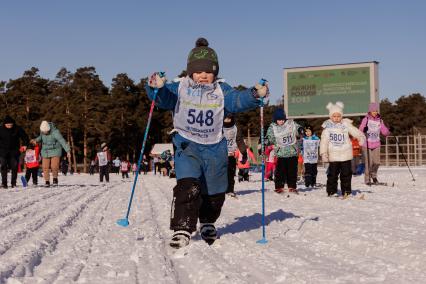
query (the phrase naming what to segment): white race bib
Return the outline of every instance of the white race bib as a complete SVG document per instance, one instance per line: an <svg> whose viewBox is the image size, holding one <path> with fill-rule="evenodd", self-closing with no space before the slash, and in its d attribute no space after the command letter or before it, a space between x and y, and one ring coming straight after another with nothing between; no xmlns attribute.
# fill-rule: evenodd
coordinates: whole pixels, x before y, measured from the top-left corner
<svg viewBox="0 0 426 284"><path fill-rule="evenodd" d="M236 139L237 137L237 127L234 125L233 127L227 128L224 127L223 129L224 135L227 141L228 153L233 153L236 151L237 147Z"/></svg>
<svg viewBox="0 0 426 284"><path fill-rule="evenodd" d="M304 163L317 163L318 161L318 154L319 140L305 139L303 139L303 155Z"/></svg>
<svg viewBox="0 0 426 284"><path fill-rule="evenodd" d="M25 162L28 163L33 163L37 161L37 156L36 158L35 150L30 149L32 150L27 150L25 154Z"/></svg>
<svg viewBox="0 0 426 284"><path fill-rule="evenodd" d="M99 152L97 153L99 164L99 166L104 166L108 164L107 156L105 152Z"/></svg>
<svg viewBox="0 0 426 284"><path fill-rule="evenodd" d="M277 145L281 147L287 147L292 145L296 143L296 139L295 126L293 121L289 120L282 126L274 125L273 126L273 130Z"/></svg>
<svg viewBox="0 0 426 284"><path fill-rule="evenodd" d="M174 114L174 127L180 135L187 139L200 144L215 144L221 141L223 137L223 133L222 129L223 125L224 109L224 95L218 83L208 84L196 84L191 78L187 77L180 82L178 91L179 95Z"/></svg>
<svg viewBox="0 0 426 284"><path fill-rule="evenodd" d="M380 141L380 121L368 120L367 126L368 126L367 136L369 142L376 142Z"/></svg>

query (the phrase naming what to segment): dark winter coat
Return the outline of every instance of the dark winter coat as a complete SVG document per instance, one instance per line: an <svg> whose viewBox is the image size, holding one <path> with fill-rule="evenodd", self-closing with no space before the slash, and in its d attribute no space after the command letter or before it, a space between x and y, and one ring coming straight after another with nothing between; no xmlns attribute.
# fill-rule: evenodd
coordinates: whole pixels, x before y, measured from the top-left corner
<svg viewBox="0 0 426 284"><path fill-rule="evenodd" d="M20 141L22 141L22 145L27 146L29 142L29 138L25 132L20 126L16 125L14 120L8 116L3 122L0 128L0 156L4 157L9 154L14 155L19 155ZM9 129L5 127L5 123L13 123L13 127Z"/></svg>

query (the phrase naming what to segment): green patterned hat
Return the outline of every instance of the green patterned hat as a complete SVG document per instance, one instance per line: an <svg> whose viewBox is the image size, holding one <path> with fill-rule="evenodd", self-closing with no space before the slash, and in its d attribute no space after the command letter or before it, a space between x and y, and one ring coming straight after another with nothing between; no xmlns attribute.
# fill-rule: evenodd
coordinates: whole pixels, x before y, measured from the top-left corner
<svg viewBox="0 0 426 284"><path fill-rule="evenodd" d="M213 49L208 47L209 43L205 38L199 38L196 42L196 47L192 49L188 56L187 63L187 72L190 77L192 77L192 74L196 72L207 72L212 73L217 77L219 70L218 58L216 53Z"/></svg>

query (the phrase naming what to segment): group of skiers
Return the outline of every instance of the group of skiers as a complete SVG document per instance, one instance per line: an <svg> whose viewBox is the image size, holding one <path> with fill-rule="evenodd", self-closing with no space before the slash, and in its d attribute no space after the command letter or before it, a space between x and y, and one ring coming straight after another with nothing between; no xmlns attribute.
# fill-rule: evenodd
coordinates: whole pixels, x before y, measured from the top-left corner
<svg viewBox="0 0 426 284"><path fill-rule="evenodd" d="M63 148L70 158L70 148L55 125L51 122L43 121L40 126L40 136L30 140L23 128L16 124L15 120L8 115L4 119L0 131L0 157L2 184L2 188L8 188L7 175L8 170L11 169L11 188L18 186L17 185L18 160L21 152L25 153L24 159L26 167L25 182L28 182L32 176L33 184L37 185L38 181L40 161L46 186L50 186L50 169L52 172L53 180L53 185L58 185L58 175Z"/></svg>
<svg viewBox="0 0 426 284"><path fill-rule="evenodd" d="M234 197L234 177L237 165L239 169L239 181L248 180L249 159L256 163L253 153L247 148L235 124L235 114L257 108L269 97L268 81L262 79L252 87L244 90L237 90L218 78L219 68L218 56L205 38L199 38L187 58L187 76L169 83L162 72L155 72L148 79L146 89L149 98L160 108L173 111L174 172L177 182L174 188L171 208L170 227L173 232L170 242L171 247L180 248L189 244L192 235L197 229L198 221L201 238L210 245L218 238L215 223L219 217L227 194ZM353 126L351 120L343 118L343 104L339 102L335 104L329 103L327 107L330 118L322 124L321 140L314 133L310 126L303 127L291 119L287 119L284 109L277 109L273 115L273 121L267 130L265 142L266 166L266 178L271 180L274 175L275 192L284 193L286 183L289 192L297 193L297 174L299 153L303 155L305 184L308 188L316 185L318 150L323 162L329 163L326 189L328 196L337 196L337 183L340 176L342 195L351 195L351 185L352 171L351 162L353 155L350 136L358 140L363 147L366 157L366 183L377 182L377 170L379 165L380 135L388 135L389 131L378 114L378 104L374 103L370 105L369 112L362 122L359 129ZM35 162L38 149L36 145L41 142L42 165L46 184L49 184L49 167L52 167L53 183L57 184L59 161L63 148L69 156L70 148L53 124L43 121L40 127L41 135L30 142L36 147L28 149L28 163ZM16 162L13 157L17 152L16 146L21 138L24 145L28 145L28 137L8 116L4 121L0 134L0 157L3 187L7 187L6 182L6 170L8 166L12 169L12 186L16 186ZM130 165L128 161L113 162L107 144L103 143L97 153L94 163L99 165L100 181L109 181L109 166L112 162L115 170L119 167L124 177L129 175ZM34 171L29 166L28 178ZM148 162L145 156L142 163L147 166Z"/></svg>
<svg viewBox="0 0 426 284"><path fill-rule="evenodd" d="M209 45L207 39L199 38L187 58L187 76L167 84L163 72L156 72L150 76L146 86L147 95L160 108L173 111L173 142L175 149L175 164L177 183L173 190L172 209L170 223L170 228L174 231L170 243L170 247L179 248L188 245L192 234L196 231L198 221L201 238L211 245L217 239L217 231L214 224L220 215L226 193L234 197L234 179L236 164L247 164L249 152L235 124L234 114L259 107L270 94L266 79L245 90L236 90L218 78L219 66L217 54ZM265 147L266 161L266 178L274 179L276 193L284 193L286 183L289 192L297 193L298 156L303 155L305 186L313 187L316 183L318 157L329 164L326 189L328 196L336 196L338 179L340 178L342 195L347 196L351 193L352 166L353 152L351 137L358 140L368 158L366 160L366 184L377 183L377 171L379 163L380 141L380 134L387 136L389 132L380 117L377 103L370 104L369 112L358 129L352 125L352 121L343 117L343 103L328 103L329 117L322 125L323 130L320 140L314 133L310 126L303 127L291 119L287 119L284 110L278 109L274 112L273 121L267 130ZM239 180L248 179L248 170L239 172Z"/></svg>

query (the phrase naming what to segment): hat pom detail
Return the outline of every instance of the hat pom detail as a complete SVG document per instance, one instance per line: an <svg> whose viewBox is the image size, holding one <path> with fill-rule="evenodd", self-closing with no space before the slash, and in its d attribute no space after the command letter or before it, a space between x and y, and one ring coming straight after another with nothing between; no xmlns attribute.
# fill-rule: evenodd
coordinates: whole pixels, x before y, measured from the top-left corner
<svg viewBox="0 0 426 284"><path fill-rule="evenodd" d="M208 47L209 45L208 41L206 40L208 39L202 38L198 38L196 42L196 46L195 44L196 47L201 47L203 46Z"/></svg>

